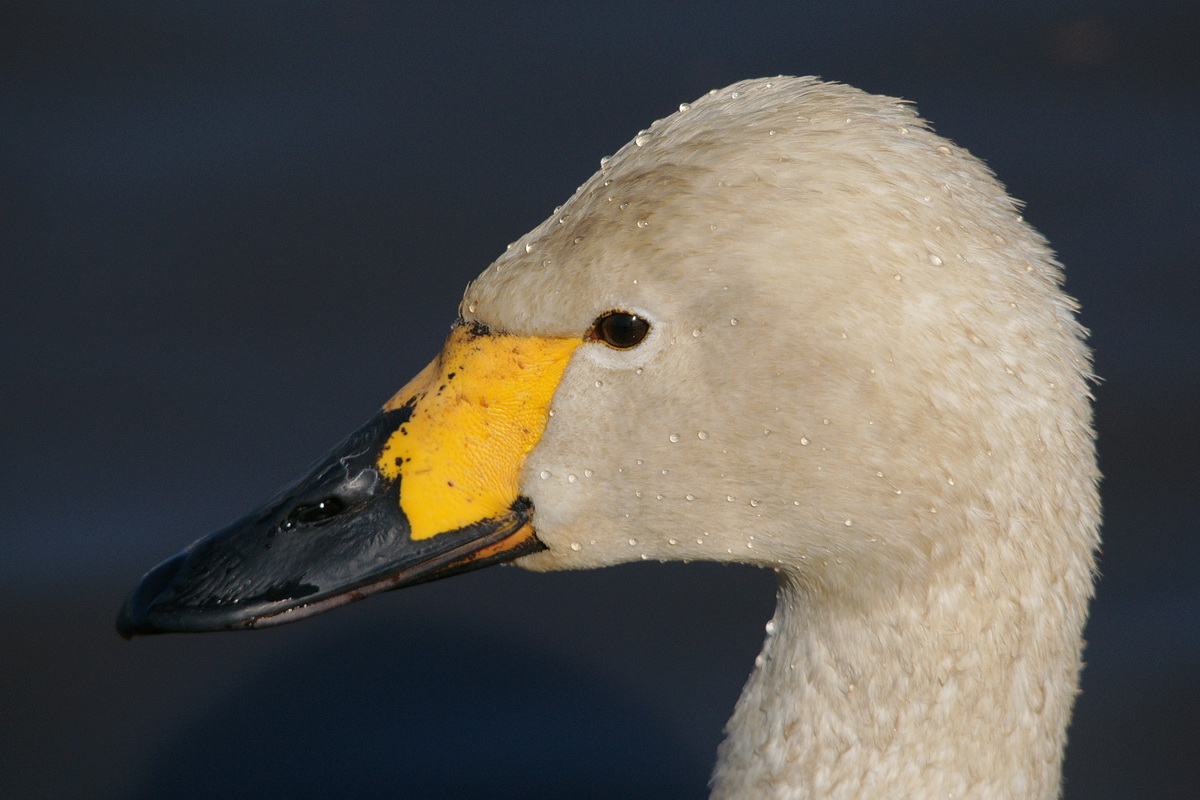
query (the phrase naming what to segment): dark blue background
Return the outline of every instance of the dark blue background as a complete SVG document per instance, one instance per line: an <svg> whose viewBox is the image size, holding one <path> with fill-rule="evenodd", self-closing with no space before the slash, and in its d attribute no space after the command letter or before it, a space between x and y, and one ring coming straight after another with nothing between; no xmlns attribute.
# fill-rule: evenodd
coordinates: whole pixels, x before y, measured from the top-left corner
<svg viewBox="0 0 1200 800"><path fill-rule="evenodd" d="M914 100L936 128L988 161L1059 251L1096 349L1107 541L1067 769L1067 798L1200 797L1200 616L1197 453L1200 388L1200 7L1192 0L1124 2L530 3L514 8L457 3L68 2L17 0L0 9L0 653L0 795L7 798L283 796L552 797L701 797L721 729L751 665L774 601L771 576L741 567L645 564L592 573L537 575L497 569L385 596L302 624L253 634L119 641L111 624L122 597L145 568L261 501L364 419L436 352L466 281L556 205L640 128L709 90L749 76L811 73Z"/></svg>

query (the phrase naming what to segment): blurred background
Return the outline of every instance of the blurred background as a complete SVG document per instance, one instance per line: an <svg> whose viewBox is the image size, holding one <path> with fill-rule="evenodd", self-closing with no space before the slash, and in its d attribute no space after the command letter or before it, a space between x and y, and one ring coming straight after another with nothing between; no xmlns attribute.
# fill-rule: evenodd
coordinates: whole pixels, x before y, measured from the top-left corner
<svg viewBox="0 0 1200 800"><path fill-rule="evenodd" d="M1200 797L1200 552L1197 453L1200 449L1200 6L1192 0L1085 2L604 3L308 2L79 2L11 0L0 9L0 779L2 798L394 797L702 797L722 726L749 671L773 606L773 577L748 568L656 564L551 576L498 568L381 597L296 625L249 634L118 640L112 622L125 594L148 567L259 503L366 418L437 351L466 282L545 215L639 129L707 91L746 77L811 73L913 100L938 130L989 162L1059 252L1095 347L1106 518L1102 570L1066 767L1066 798Z"/></svg>

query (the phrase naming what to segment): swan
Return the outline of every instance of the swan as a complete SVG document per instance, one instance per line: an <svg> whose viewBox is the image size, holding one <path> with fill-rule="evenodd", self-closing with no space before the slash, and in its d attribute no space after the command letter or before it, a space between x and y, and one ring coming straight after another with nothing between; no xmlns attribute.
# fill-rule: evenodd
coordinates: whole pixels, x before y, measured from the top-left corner
<svg viewBox="0 0 1200 800"><path fill-rule="evenodd" d="M303 479L255 512L147 572L119 614L121 634L251 628L297 620L371 594L507 560L535 571L599 567L642 559L744 562L776 571L779 598L760 656L728 723L710 784L713 798L1053 798L1059 794L1062 753L1081 666L1082 631L1092 590L1099 523L1098 480L1090 406L1090 356L1054 256L984 164L932 131L909 104L814 78L748 80L708 94L638 133L548 219L513 244L467 288L456 320L439 356Z"/></svg>

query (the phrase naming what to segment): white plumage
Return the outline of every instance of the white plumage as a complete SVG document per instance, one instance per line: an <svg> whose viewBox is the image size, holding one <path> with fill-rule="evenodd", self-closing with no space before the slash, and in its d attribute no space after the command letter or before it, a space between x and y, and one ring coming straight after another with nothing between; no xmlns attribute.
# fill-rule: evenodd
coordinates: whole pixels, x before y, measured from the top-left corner
<svg viewBox="0 0 1200 800"><path fill-rule="evenodd" d="M636 349L580 348L553 398L554 415L525 465L521 490L533 500L537 535L550 549L517 562L534 570L592 567L645 558L750 562L778 571L779 605L761 656L730 721L713 778L714 798L1052 798L1058 794L1061 755L1077 680L1099 517L1089 395L1089 355L1053 255L984 165L933 132L904 103L813 79L781 77L740 83L704 97L637 135L549 219L517 242L467 289L460 313L500 331L574 337L607 309L625 309L652 321L651 335Z"/></svg>

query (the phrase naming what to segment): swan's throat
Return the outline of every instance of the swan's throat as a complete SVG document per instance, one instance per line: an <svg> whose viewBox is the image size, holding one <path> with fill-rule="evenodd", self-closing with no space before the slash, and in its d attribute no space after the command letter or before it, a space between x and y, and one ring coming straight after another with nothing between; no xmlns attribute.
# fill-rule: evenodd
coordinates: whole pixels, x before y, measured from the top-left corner
<svg viewBox="0 0 1200 800"><path fill-rule="evenodd" d="M1076 687L1079 662L1078 636L1060 616L1044 614L1039 621L980 597L988 587L922 587L919 597L897 596L871 610L832 609L807 592L799 580L781 573L778 608L761 655L728 725L713 783L713 798L988 798L1050 798L1057 797L1063 739Z"/></svg>

